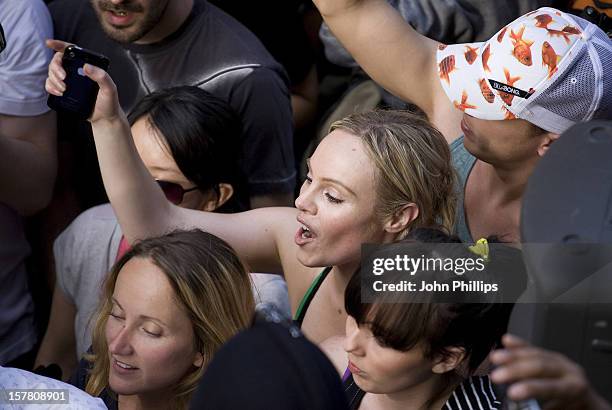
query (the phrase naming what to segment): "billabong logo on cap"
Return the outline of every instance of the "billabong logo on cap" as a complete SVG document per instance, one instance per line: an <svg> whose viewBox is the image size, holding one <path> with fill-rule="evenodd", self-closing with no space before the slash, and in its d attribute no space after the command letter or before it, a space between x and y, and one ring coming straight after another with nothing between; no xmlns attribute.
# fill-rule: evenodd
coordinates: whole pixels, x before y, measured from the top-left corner
<svg viewBox="0 0 612 410"><path fill-rule="evenodd" d="M494 89L525 99L529 98L533 93L528 92L506 84L501 83L491 79L489 79L489 82Z"/></svg>

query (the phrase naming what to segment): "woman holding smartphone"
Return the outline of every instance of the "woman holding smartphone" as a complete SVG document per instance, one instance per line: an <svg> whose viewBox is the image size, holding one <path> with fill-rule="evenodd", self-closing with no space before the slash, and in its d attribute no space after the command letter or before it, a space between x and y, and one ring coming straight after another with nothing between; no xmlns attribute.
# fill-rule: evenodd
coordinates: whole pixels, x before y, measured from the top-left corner
<svg viewBox="0 0 612 410"><path fill-rule="evenodd" d="M235 214L220 214L182 209L168 202L139 159L133 144L128 123L119 105L116 88L108 74L97 67L85 65L84 73L101 86L95 109L90 119L105 187L125 235L130 241L160 234L176 227L199 227L226 240L255 272L283 272L287 283L292 310L302 324L303 333L316 343L343 332L346 315L344 308L344 289L360 260L361 243L388 243L400 238L413 228L423 226L439 226L447 230L452 230L455 208L455 174L450 162L450 152L444 137L423 118L406 112L378 111L352 115L334 124L329 135L323 140L310 159L308 176L295 202L296 208L266 208ZM56 53L50 65L46 88L50 94L62 95L64 71L61 66L63 43L53 42Z"/></svg>

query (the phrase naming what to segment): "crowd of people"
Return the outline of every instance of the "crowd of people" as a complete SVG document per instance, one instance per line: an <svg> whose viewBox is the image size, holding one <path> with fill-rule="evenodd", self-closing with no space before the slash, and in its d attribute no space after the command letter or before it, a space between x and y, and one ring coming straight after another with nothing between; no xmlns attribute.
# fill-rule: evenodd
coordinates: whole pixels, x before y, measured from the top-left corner
<svg viewBox="0 0 612 410"><path fill-rule="evenodd" d="M592 388L581 366L561 354L535 346L507 332L514 303L529 284L521 250L521 207L528 180L545 154L575 123L612 119L612 41L600 27L549 1L459 2L363 0L328 0L237 3L207 0L49 0L1 0L0 21L7 39L0 61L0 282L0 389L68 389L72 408L145 409L501 409L509 400L554 409L611 410L610 404ZM434 293L424 300L407 300L394 291L364 296L363 244L390 245L383 251L408 249L422 257L454 259L479 255L487 262L484 270L462 274L460 280L468 284L491 279L513 284L512 291L448 300ZM108 56L108 71L87 62L78 71L100 89L88 120L47 107L47 95L61 97L69 90L63 52L71 44ZM329 72L340 73L346 85L367 75L381 89L378 107L371 110L337 92L335 105L324 104ZM435 283L452 283L456 275L436 271ZM350 114L333 118L337 104L350 104ZM0 395L0 408L27 406ZM318 124L332 122L318 139Z"/></svg>

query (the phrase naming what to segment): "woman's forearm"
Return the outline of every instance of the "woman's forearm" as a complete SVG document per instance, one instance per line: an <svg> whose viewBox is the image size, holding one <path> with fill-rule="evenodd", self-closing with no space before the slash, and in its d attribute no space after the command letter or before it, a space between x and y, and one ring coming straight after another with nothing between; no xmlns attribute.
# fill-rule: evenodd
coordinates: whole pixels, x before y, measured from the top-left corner
<svg viewBox="0 0 612 410"><path fill-rule="evenodd" d="M124 234L130 243L137 239L141 239L167 232L172 228L172 208L139 157L132 139L129 125L125 116L122 114L109 120L101 120L92 124L92 128L102 177L106 191Z"/></svg>

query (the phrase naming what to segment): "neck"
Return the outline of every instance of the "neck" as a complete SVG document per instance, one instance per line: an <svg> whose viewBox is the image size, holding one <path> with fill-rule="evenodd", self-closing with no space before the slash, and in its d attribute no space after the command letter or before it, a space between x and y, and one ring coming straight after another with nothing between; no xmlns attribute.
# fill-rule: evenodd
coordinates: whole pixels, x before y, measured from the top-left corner
<svg viewBox="0 0 612 410"><path fill-rule="evenodd" d="M383 408L386 410L404 410L408 408L421 410L434 409L442 409L448 398L453 390L447 388L441 396L430 402L431 398L436 394L440 394L442 380L440 376L434 376L420 384L398 392L387 394L377 394L372 398L380 404L379 408Z"/></svg>
<svg viewBox="0 0 612 410"><path fill-rule="evenodd" d="M359 266L359 262L354 263L349 263L341 265L334 266L330 275L329 280L334 291L333 294L340 296L343 302L345 290L351 278ZM345 304L342 302L342 307Z"/></svg>
<svg viewBox="0 0 612 410"><path fill-rule="evenodd" d="M169 0L161 19L154 28L134 43L138 44L150 44L158 42L175 32L186 20L190 14L193 8L194 0Z"/></svg>
<svg viewBox="0 0 612 410"><path fill-rule="evenodd" d="M353 275L359 266L360 264L358 260L357 262L342 264L344 265L337 265L333 267L333 277L337 279L346 286Z"/></svg>
<svg viewBox="0 0 612 410"><path fill-rule="evenodd" d="M519 163L503 164L491 164L477 159L475 166L475 170L479 176L479 180L482 185L487 191L494 192L494 196L500 203L507 203L521 199L525 190L528 180L536 165L539 157L536 157Z"/></svg>

